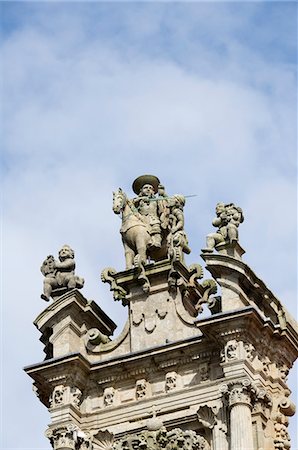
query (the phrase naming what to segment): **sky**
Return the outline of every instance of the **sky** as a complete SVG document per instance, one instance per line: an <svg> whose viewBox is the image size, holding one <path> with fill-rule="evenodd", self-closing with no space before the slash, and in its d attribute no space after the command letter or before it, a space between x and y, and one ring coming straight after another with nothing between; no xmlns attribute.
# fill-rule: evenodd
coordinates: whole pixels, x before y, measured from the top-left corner
<svg viewBox="0 0 298 450"><path fill-rule="evenodd" d="M112 192L120 186L132 197L131 183L138 176L148 172L158 176L169 194L197 195L188 199L185 208L185 226L192 252L186 259L187 263L204 263L200 256L207 234L211 232L216 202L233 202L243 209L245 220L239 229L240 243L246 251L243 259L279 298L293 316L297 316L297 158L297 4L293 2L45 2L1 2L1 129L2 133L1 176L3 182L1 339L2 343L2 429L0 441L3 450L14 449L50 450L50 444L43 434L50 421L49 413L32 391L30 378L23 372L22 367L43 361L43 346L32 322L47 305L40 298L42 287L41 263L49 253L56 257L63 244L70 244L76 254L76 273L85 278L84 297L97 301L118 325L116 335L121 331L126 317L122 306L113 301L108 285L100 283L100 273L104 266L124 270L124 256L119 232L120 220L112 211ZM297 448L294 417L291 421L292 449ZM295 371L288 380L292 390L297 381Z"/></svg>

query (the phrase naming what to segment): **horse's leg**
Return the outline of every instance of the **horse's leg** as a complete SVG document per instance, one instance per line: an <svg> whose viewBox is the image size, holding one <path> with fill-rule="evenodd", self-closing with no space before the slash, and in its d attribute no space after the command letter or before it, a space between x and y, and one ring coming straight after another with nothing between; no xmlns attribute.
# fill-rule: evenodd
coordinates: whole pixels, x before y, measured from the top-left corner
<svg viewBox="0 0 298 450"><path fill-rule="evenodd" d="M147 250L150 237L148 234L148 239L146 239L147 232L145 233L141 233L140 231L140 233L136 235L136 246L137 254L139 255L140 261L144 264L146 263L147 259Z"/></svg>
<svg viewBox="0 0 298 450"><path fill-rule="evenodd" d="M125 241L126 240L122 239L124 248L126 265L126 269L130 269L133 267L134 263L134 258L135 254L134 252L128 245Z"/></svg>

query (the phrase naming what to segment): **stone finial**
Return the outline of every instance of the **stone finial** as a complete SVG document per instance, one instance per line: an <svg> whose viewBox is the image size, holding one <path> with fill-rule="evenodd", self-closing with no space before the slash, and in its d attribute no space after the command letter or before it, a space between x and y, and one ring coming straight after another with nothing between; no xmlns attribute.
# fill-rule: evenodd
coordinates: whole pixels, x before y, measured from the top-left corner
<svg viewBox="0 0 298 450"><path fill-rule="evenodd" d="M69 245L64 245L59 252L59 259L57 260L50 254L44 261L40 269L45 278L44 279L43 294L41 294L41 298L46 301L49 301L50 297L55 298L59 297L69 290L77 288L82 288L84 284L84 279L75 275L75 267L74 252Z"/></svg>
<svg viewBox="0 0 298 450"><path fill-rule="evenodd" d="M212 253L214 248L218 249L217 247L224 244L232 244L238 242L238 227L244 220L242 209L232 203L227 204L221 203L216 204L216 216L213 220L212 223L213 226L218 228L216 232L208 234L206 240L206 248L201 250L205 253Z"/></svg>

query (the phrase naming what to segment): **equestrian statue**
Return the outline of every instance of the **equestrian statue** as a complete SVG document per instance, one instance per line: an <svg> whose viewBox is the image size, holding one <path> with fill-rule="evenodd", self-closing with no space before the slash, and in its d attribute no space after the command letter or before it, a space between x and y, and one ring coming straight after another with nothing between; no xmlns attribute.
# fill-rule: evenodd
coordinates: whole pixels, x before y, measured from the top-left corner
<svg viewBox="0 0 298 450"><path fill-rule="evenodd" d="M181 195L175 195L171 197L166 194L164 186L160 184L159 179L153 175L142 175L133 182L132 188L136 196L130 200L120 187L113 195L113 210L115 214L120 214L122 219L122 223L120 231L122 238L125 253L126 269L143 266L148 262L162 260L168 258L172 260L184 262L184 253L189 254L190 250L184 228L184 217L183 210L185 203L185 198Z"/></svg>

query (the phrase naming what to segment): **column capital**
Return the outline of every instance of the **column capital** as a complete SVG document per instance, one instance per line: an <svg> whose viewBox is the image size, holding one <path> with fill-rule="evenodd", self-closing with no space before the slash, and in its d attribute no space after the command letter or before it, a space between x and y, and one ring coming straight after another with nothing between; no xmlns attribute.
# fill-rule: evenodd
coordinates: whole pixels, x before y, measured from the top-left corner
<svg viewBox="0 0 298 450"><path fill-rule="evenodd" d="M260 388L254 383L247 378L242 380L236 381L230 381L221 385L219 389L222 393L228 400L229 406L232 407L238 404L243 404L248 405L251 409L256 401L262 401L270 405L271 403L271 399L264 388Z"/></svg>
<svg viewBox="0 0 298 450"><path fill-rule="evenodd" d="M92 450L91 436L88 436L83 432L73 423L70 423L63 425L52 428L51 427L46 430L45 435L50 441L51 445L54 450Z"/></svg>

